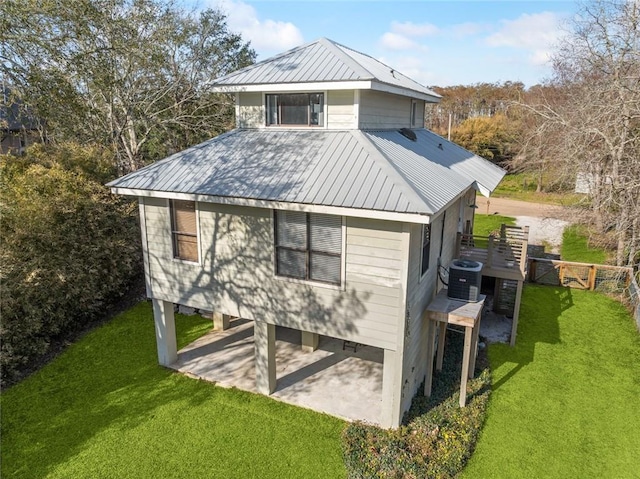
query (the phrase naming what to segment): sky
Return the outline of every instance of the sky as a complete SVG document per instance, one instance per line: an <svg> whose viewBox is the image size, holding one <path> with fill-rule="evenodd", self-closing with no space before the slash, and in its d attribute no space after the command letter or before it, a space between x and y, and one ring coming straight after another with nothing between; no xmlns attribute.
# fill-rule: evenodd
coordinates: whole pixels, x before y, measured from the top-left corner
<svg viewBox="0 0 640 479"><path fill-rule="evenodd" d="M263 0L197 0L197 7L219 8L226 14L229 29L242 35L258 53L258 62L297 46L325 37L375 58L426 86L468 85L485 82L521 81L528 87L539 83L551 74L549 56L562 37L567 22L578 6L572 1L390 1L386 0L328 1L299 0L295 1Z"/></svg>

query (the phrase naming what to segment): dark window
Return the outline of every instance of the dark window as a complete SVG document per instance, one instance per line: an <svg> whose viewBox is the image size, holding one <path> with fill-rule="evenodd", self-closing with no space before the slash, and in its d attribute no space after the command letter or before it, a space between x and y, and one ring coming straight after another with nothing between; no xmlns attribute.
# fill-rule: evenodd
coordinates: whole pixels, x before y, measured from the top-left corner
<svg viewBox="0 0 640 479"><path fill-rule="evenodd" d="M276 275L328 283L340 285L341 281L342 247L342 221L340 216L284 211L274 211L275 225Z"/></svg>
<svg viewBox="0 0 640 479"><path fill-rule="evenodd" d="M287 125L310 126L324 126L324 95L321 93L302 93L298 94L270 94L266 95L266 121L267 125Z"/></svg>
<svg viewBox="0 0 640 479"><path fill-rule="evenodd" d="M427 224L423 225L422 234L422 247L421 270L421 274L424 275L429 267L430 245L430 241L431 225Z"/></svg>
<svg viewBox="0 0 640 479"><path fill-rule="evenodd" d="M196 262L198 261L198 246L196 216L195 202L191 201L175 200L171 200L171 217L172 229L173 251L175 258Z"/></svg>

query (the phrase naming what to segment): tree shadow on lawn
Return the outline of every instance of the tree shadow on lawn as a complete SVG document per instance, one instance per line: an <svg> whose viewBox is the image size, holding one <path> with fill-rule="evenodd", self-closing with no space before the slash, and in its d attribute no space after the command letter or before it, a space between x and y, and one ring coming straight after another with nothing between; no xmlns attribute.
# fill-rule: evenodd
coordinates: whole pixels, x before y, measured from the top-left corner
<svg viewBox="0 0 640 479"><path fill-rule="evenodd" d="M497 390L524 367L532 362L535 358L536 343L556 344L560 342L559 319L562 313L573 306L573 300L571 288L536 285L527 284L524 289L522 299L516 342L515 346L511 347L507 344L498 343L492 344L490 348L494 352L498 351L498 354L490 354L492 370L496 370L506 363L513 364L510 370L492 385L492 390Z"/></svg>
<svg viewBox="0 0 640 479"><path fill-rule="evenodd" d="M2 435L3 451L2 472L4 477L13 476L43 477L82 451L86 442L106 429L128 430L153 419L157 408L179 400L186 407L195 407L217 393L217 388L193 387L198 384L157 365L153 317L148 304L141 303L132 309L92 332L32 377L3 394L2 403ZM178 318L177 329L193 328L194 322Z"/></svg>

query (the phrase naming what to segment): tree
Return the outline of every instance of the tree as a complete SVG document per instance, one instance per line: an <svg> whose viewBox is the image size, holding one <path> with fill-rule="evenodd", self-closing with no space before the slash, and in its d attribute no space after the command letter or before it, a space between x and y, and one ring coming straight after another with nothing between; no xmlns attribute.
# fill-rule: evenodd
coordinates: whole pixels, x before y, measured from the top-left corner
<svg viewBox="0 0 640 479"><path fill-rule="evenodd" d="M496 163L502 163L510 159L514 153L514 149L516 138L516 125L514 120L510 120L503 114L497 114L493 116L475 117L469 118L464 121L458 126L452 130L451 139L456 143L479 155Z"/></svg>
<svg viewBox="0 0 640 479"><path fill-rule="evenodd" d="M156 159L229 129L233 111L233 101L229 96L210 93L209 86L212 79L254 62L256 53L241 38L227 29L224 15L212 9L197 14L185 12L169 0L79 0L72 2L41 0L6 0L0 4L0 55L3 76L22 96L25 101L45 123L48 137L54 141L73 140L110 146L117 158L119 173L138 169L147 159Z"/></svg>
<svg viewBox="0 0 640 479"><path fill-rule="evenodd" d="M617 246L616 264L633 264L638 261L640 248L640 4L636 1L599 0L583 5L571 25L570 31L553 57L554 74L546 86L562 93L551 101L545 96L540 96L525 106L538 117L538 126L544 134L552 133L546 143L553 142L554 154L570 168L574 176L580 173L589 179L592 210L596 225L603 232L611 231L614 235Z"/></svg>

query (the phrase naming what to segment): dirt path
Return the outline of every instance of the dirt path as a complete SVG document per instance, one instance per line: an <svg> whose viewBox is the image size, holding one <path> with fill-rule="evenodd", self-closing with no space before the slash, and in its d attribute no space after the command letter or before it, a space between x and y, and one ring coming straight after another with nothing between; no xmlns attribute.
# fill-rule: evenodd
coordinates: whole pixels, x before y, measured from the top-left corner
<svg viewBox="0 0 640 479"><path fill-rule="evenodd" d="M503 198L486 198L482 196L477 196L476 203L478 207L476 213L487 214L497 214L505 216L524 216L542 218L547 218L566 219L566 208L560 206L537 203L533 203Z"/></svg>

